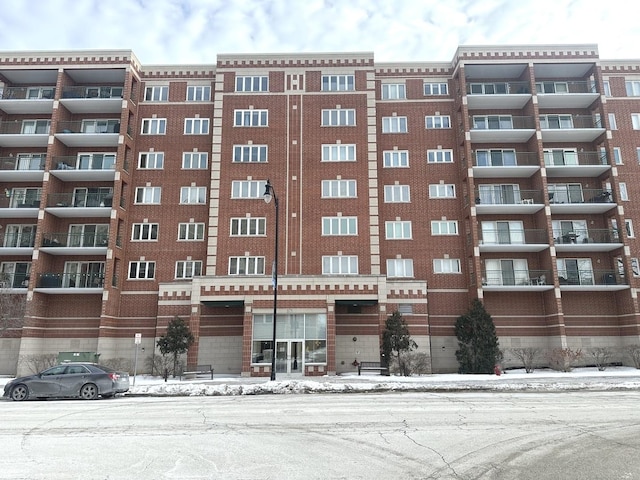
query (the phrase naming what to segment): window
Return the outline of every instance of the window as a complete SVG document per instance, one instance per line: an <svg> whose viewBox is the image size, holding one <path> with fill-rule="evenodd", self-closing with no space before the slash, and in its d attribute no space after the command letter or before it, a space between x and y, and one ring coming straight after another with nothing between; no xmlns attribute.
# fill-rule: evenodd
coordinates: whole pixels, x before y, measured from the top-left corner
<svg viewBox="0 0 640 480"><path fill-rule="evenodd" d="M232 181L232 193L231 195L233 199L251 199L262 198L265 191L266 181Z"/></svg>
<svg viewBox="0 0 640 480"><path fill-rule="evenodd" d="M429 184L429 198L455 198L456 194L455 193L455 184Z"/></svg>
<svg viewBox="0 0 640 480"><path fill-rule="evenodd" d="M402 117L393 116L391 117L382 117L382 133L407 133L407 117L401 116Z"/></svg>
<svg viewBox="0 0 640 480"><path fill-rule="evenodd" d="M142 127L141 134L150 135L164 135L166 132L166 118L152 118L148 119L142 119Z"/></svg>
<svg viewBox="0 0 640 480"><path fill-rule="evenodd" d="M461 264L459 259L446 259L433 259L433 265L434 273L439 274L455 273L457 274L461 273Z"/></svg>
<svg viewBox="0 0 640 480"><path fill-rule="evenodd" d="M120 129L120 123L119 119L84 119L81 123L81 132L84 133L92 134L99 133L97 134L108 133L119 133Z"/></svg>
<svg viewBox="0 0 640 480"><path fill-rule="evenodd" d="M184 134L192 134L196 135L201 134L209 134L209 118L186 118L185 121Z"/></svg>
<svg viewBox="0 0 640 480"><path fill-rule="evenodd" d="M69 226L66 247L107 247L109 236L109 224L70 224ZM54 244L57 240L57 236L53 236ZM50 236L45 242L51 238Z"/></svg>
<svg viewBox="0 0 640 480"><path fill-rule="evenodd" d="M129 263L129 279L151 279L155 278L155 268L156 266L155 262L139 261L134 261Z"/></svg>
<svg viewBox="0 0 640 480"><path fill-rule="evenodd" d="M145 101L162 101L164 102L168 100L168 96L169 86L150 86L145 88Z"/></svg>
<svg viewBox="0 0 640 480"><path fill-rule="evenodd" d="M187 279L192 278L196 276L200 276L202 271L202 261L194 261L189 260L185 261L177 261L175 269L175 279Z"/></svg>
<svg viewBox="0 0 640 480"><path fill-rule="evenodd" d="M386 221L385 224L385 237L389 240L408 239L412 239L412 226L411 221Z"/></svg>
<svg viewBox="0 0 640 480"><path fill-rule="evenodd" d="M428 163L453 163L453 150L448 149L446 150L442 150L427 150L427 157Z"/></svg>
<svg viewBox="0 0 640 480"><path fill-rule="evenodd" d="M44 170L45 165L46 161L46 154L42 153L18 153L16 158L15 169L18 170ZM59 162L58 165L65 165L64 162ZM115 161L115 154L113 154L114 163ZM57 168L65 168L64 166L60 166ZM78 166L79 169L83 167ZM85 169L88 167L84 167Z"/></svg>
<svg viewBox="0 0 640 480"><path fill-rule="evenodd" d="M358 256L348 256L339 255L335 256L322 256L322 275L338 275L342 274L347 275L354 275L358 274Z"/></svg>
<svg viewBox="0 0 640 480"><path fill-rule="evenodd" d="M322 156L321 161L341 162L344 161L356 161L356 144L326 144L322 146Z"/></svg>
<svg viewBox="0 0 640 480"><path fill-rule="evenodd" d="M64 271L62 281L62 288L102 288L104 283L104 278L105 262L66 262L64 266Z"/></svg>
<svg viewBox="0 0 640 480"><path fill-rule="evenodd" d="M132 227L132 234L131 241L149 241L158 239L158 235L159 223L134 223Z"/></svg>
<svg viewBox="0 0 640 480"><path fill-rule="evenodd" d="M40 205L42 189L33 187L35 188L13 188L5 191L5 196L8 192L9 198L9 208L38 208Z"/></svg>
<svg viewBox="0 0 640 480"><path fill-rule="evenodd" d="M36 230L36 224L7 224L4 236L3 247L34 247L34 243Z"/></svg>
<svg viewBox="0 0 640 480"><path fill-rule="evenodd" d="M617 126L615 114L611 113L609 113L608 116L610 127L611 130L617 130Z"/></svg>
<svg viewBox="0 0 640 480"><path fill-rule="evenodd" d="M446 129L450 128L450 116L435 115L437 116L425 116L425 125L427 129Z"/></svg>
<svg viewBox="0 0 640 480"><path fill-rule="evenodd" d="M268 78L267 76L236 76L236 92L265 92L269 91Z"/></svg>
<svg viewBox="0 0 640 480"><path fill-rule="evenodd" d="M229 258L229 275L264 275L265 271L265 258L256 256L247 256L237 257L233 256Z"/></svg>
<svg viewBox="0 0 640 480"><path fill-rule="evenodd" d="M164 159L164 152L142 152L139 154L138 169L163 169Z"/></svg>
<svg viewBox="0 0 640 480"><path fill-rule="evenodd" d="M406 99L406 91L405 84L382 84L382 100L399 99Z"/></svg>
<svg viewBox="0 0 640 480"><path fill-rule="evenodd" d="M356 180L322 180L322 198L356 198Z"/></svg>
<svg viewBox="0 0 640 480"><path fill-rule="evenodd" d="M569 148L565 149L543 149L545 165L550 166L579 165L578 154L577 149L573 148ZM514 161L515 159L515 151L514 153Z"/></svg>
<svg viewBox="0 0 640 480"><path fill-rule="evenodd" d="M50 129L50 120L23 120L21 127L21 134L48 134Z"/></svg>
<svg viewBox="0 0 640 480"><path fill-rule="evenodd" d="M410 202L410 189L409 185L384 185L384 203L406 203Z"/></svg>
<svg viewBox="0 0 640 480"><path fill-rule="evenodd" d="M235 145L233 151L233 163L262 163L267 162L267 157L268 149L267 145Z"/></svg>
<svg viewBox="0 0 640 480"><path fill-rule="evenodd" d="M178 223L178 240L187 241L199 241L204 240L205 223Z"/></svg>
<svg viewBox="0 0 640 480"><path fill-rule="evenodd" d="M631 113L632 124L632 128L635 130L640 130L640 114L636 113L632 114Z"/></svg>
<svg viewBox="0 0 640 480"><path fill-rule="evenodd" d="M489 116L483 115L477 115L473 117L473 124L472 128L481 130L492 129L512 129L513 127L512 117L509 115L493 115ZM543 117L541 116L541 122Z"/></svg>
<svg viewBox="0 0 640 480"><path fill-rule="evenodd" d="M627 96L640 96L640 80L636 81L626 81L625 84L626 92Z"/></svg>
<svg viewBox="0 0 640 480"><path fill-rule="evenodd" d="M448 83L424 83L424 96L444 95L448 95Z"/></svg>
<svg viewBox="0 0 640 480"><path fill-rule="evenodd" d="M31 267L31 262L2 262L0 265L0 288L24 288L28 287Z"/></svg>
<svg viewBox="0 0 640 480"><path fill-rule="evenodd" d="M502 205L523 204L521 196L520 187L518 184L483 184L478 186L478 191L479 195L475 200L476 204ZM549 184L549 192L555 192L553 184ZM567 193L567 189L558 188L558 190L565 194ZM551 198L558 198L551 195Z"/></svg>
<svg viewBox="0 0 640 480"><path fill-rule="evenodd" d="M603 83L604 93L606 97L610 97L612 96L610 86L610 82L608 81L603 81Z"/></svg>
<svg viewBox="0 0 640 480"><path fill-rule="evenodd" d="M628 219L625 219L625 226L626 232L628 237L632 238L636 236L634 234L632 220Z"/></svg>
<svg viewBox="0 0 640 480"><path fill-rule="evenodd" d="M76 162L76 168L80 170L113 170L116 159L116 154L112 153L79 153ZM60 162L58 168L64 169L66 166L60 166ZM18 161L22 160L19 153Z"/></svg>
<svg viewBox="0 0 640 480"><path fill-rule="evenodd" d="M481 223L482 235L482 244L501 244L505 245L518 244L525 244L525 235L523 221L511 221L506 220L502 221L484 221ZM556 235L556 226L554 222L554 238ZM567 228L564 224L561 228ZM568 231L572 231L570 226Z"/></svg>
<svg viewBox="0 0 640 480"><path fill-rule="evenodd" d="M444 220L442 221L431 221L431 234L435 236L448 235L458 235L458 221L448 221Z"/></svg>
<svg viewBox="0 0 640 480"><path fill-rule="evenodd" d="M266 218L248 218L231 218L231 236L257 236L266 234Z"/></svg>
<svg viewBox="0 0 640 480"><path fill-rule="evenodd" d="M183 152L182 163L182 169L206 169L208 164L208 152Z"/></svg>
<svg viewBox="0 0 640 480"><path fill-rule="evenodd" d="M234 126L253 127L264 127L268 126L268 110L256 110L251 109L247 110L234 110Z"/></svg>
<svg viewBox="0 0 640 480"><path fill-rule="evenodd" d="M391 151L383 151L383 164L385 168L404 168L408 167L408 158L409 152L406 150L395 150Z"/></svg>
<svg viewBox="0 0 640 480"><path fill-rule="evenodd" d="M135 204L159 204L161 196L161 187L137 187L135 193Z"/></svg>
<svg viewBox="0 0 640 480"><path fill-rule="evenodd" d="M629 200L626 182L619 182L619 186L620 198L623 201L627 201Z"/></svg>
<svg viewBox="0 0 640 480"><path fill-rule="evenodd" d="M211 95L211 86L187 86L187 96L186 101L210 101Z"/></svg>
<svg viewBox="0 0 640 480"><path fill-rule="evenodd" d="M386 263L387 273L387 277L414 277L413 268L413 259L387 259Z"/></svg>
<svg viewBox="0 0 640 480"><path fill-rule="evenodd" d="M483 285L496 286L521 285L531 285L531 279L529 273L528 264L526 259L492 259L485 261L485 270L483 278Z"/></svg>
<svg viewBox="0 0 640 480"><path fill-rule="evenodd" d="M206 187L201 187L191 186L189 187L181 187L180 200L180 204L206 204Z"/></svg>
<svg viewBox="0 0 640 480"><path fill-rule="evenodd" d="M614 163L617 165L619 165L623 164L622 158L621 155L621 151L620 147L614 147L613 150Z"/></svg>
<svg viewBox="0 0 640 480"><path fill-rule="evenodd" d="M322 126L356 126L355 117L356 113L355 109L322 109Z"/></svg>
<svg viewBox="0 0 640 480"><path fill-rule="evenodd" d="M355 90L354 81L354 75L322 75L322 91L351 91Z"/></svg>
<svg viewBox="0 0 640 480"><path fill-rule="evenodd" d="M631 265L632 273L634 277L640 277L640 263L638 259L639 258L631 258Z"/></svg>
<svg viewBox="0 0 640 480"><path fill-rule="evenodd" d="M334 217L322 217L322 235L331 235L335 236L346 235L358 235L357 226L357 217L347 217L338 216Z"/></svg>
<svg viewBox="0 0 640 480"><path fill-rule="evenodd" d="M562 259L557 259L557 267L560 285L594 285L594 279L591 258L564 258Z"/></svg>

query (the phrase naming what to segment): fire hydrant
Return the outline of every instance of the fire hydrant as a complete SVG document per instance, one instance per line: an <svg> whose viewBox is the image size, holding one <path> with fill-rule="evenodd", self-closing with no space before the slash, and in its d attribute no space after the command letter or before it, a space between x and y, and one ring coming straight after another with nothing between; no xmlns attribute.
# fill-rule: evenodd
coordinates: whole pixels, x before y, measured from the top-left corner
<svg viewBox="0 0 640 480"><path fill-rule="evenodd" d="M494 371L495 375L500 376L502 373L501 369L499 365L495 365L494 367Z"/></svg>

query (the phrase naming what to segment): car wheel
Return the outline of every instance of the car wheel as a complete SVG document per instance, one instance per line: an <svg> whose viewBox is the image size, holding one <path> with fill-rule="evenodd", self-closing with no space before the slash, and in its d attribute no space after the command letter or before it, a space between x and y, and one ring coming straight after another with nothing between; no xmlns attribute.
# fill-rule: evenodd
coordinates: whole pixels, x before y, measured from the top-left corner
<svg viewBox="0 0 640 480"><path fill-rule="evenodd" d="M27 386L23 384L18 384L11 389L10 398L14 401L20 401L27 400L29 396L29 392Z"/></svg>
<svg viewBox="0 0 640 480"><path fill-rule="evenodd" d="M94 384L86 384L81 387L80 392L80 398L84 400L93 400L97 398L98 396L98 390L96 385Z"/></svg>

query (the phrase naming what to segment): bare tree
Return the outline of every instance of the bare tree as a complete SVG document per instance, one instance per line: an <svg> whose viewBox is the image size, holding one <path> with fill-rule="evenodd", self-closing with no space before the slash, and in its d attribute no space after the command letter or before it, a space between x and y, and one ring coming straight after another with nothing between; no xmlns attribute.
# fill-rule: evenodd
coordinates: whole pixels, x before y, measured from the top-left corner
<svg viewBox="0 0 640 480"><path fill-rule="evenodd" d="M0 336L3 336L8 329L20 329L24 324L24 318L26 307L26 295L11 293L8 289L0 288Z"/></svg>
<svg viewBox="0 0 640 480"><path fill-rule="evenodd" d="M632 344L634 345L629 345L625 347L624 348L625 353L630 356L636 369L640 369L640 345L636 344Z"/></svg>
<svg viewBox="0 0 640 480"><path fill-rule="evenodd" d="M581 358L583 355L581 348L575 351L569 348L557 348L548 353L548 358L552 369L564 372L570 372L577 360Z"/></svg>
<svg viewBox="0 0 640 480"><path fill-rule="evenodd" d="M32 373L38 373L44 370L57 364L57 355L52 353L53 354L41 354L25 355L21 357L20 362L26 369Z"/></svg>
<svg viewBox="0 0 640 480"><path fill-rule="evenodd" d="M511 349L511 353L520 360L525 368L526 373L531 373L533 372L538 359L542 355L542 350L538 348L530 347L524 348L515 348Z"/></svg>
<svg viewBox="0 0 640 480"><path fill-rule="evenodd" d="M610 348L606 347L594 347L588 352L594 360L597 367L599 371L603 371L606 369L607 365L613 354L613 352Z"/></svg>

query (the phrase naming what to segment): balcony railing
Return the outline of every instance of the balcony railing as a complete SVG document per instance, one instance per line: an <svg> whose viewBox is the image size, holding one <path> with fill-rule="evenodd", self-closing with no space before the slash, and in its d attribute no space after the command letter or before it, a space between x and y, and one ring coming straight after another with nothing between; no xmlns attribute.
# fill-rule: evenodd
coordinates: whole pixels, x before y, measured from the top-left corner
<svg viewBox="0 0 640 480"><path fill-rule="evenodd" d="M64 232L66 233L46 233L43 235L42 246L45 247L106 247L108 243L109 233L88 233L72 234Z"/></svg>
<svg viewBox="0 0 640 480"><path fill-rule="evenodd" d="M55 87L43 87L39 86L27 87L20 86L22 87L3 87L1 98L2 100L13 99L17 100L22 99L34 100L43 99L52 100L55 96Z"/></svg>
<svg viewBox="0 0 640 480"><path fill-rule="evenodd" d="M493 150L476 150L473 152L474 166L483 167L526 166L537 166L540 164L538 154L534 152L525 152L495 149Z"/></svg>
<svg viewBox="0 0 640 480"><path fill-rule="evenodd" d="M53 157L53 169L62 170L74 169L86 171L87 170L115 170L115 154L93 154L91 155L71 156L61 156Z"/></svg>
<svg viewBox="0 0 640 480"><path fill-rule="evenodd" d="M100 86L92 85L90 86L72 86L63 88L62 97L63 99L72 98L77 98L81 99L90 98L94 99L101 98L99 99L123 98L123 86Z"/></svg>
<svg viewBox="0 0 640 480"><path fill-rule="evenodd" d="M0 170L7 170L11 171L15 170L22 171L43 171L45 167L45 162L46 160L44 155L40 156L31 156L9 157L0 157Z"/></svg>
<svg viewBox="0 0 640 480"><path fill-rule="evenodd" d="M0 289L21 288L27 288L29 281L29 275L22 273L0 273Z"/></svg>
<svg viewBox="0 0 640 480"><path fill-rule="evenodd" d="M24 121L0 121L0 134L5 135L48 135L50 130L50 120L26 120Z"/></svg>
<svg viewBox="0 0 640 480"><path fill-rule="evenodd" d="M47 207L111 207L112 205L113 193L77 193L57 193L48 195L47 203Z"/></svg>
<svg viewBox="0 0 640 480"><path fill-rule="evenodd" d="M549 192L548 196L550 204L571 204L594 203L614 203L613 192L599 188L600 189L587 189L572 185L561 186L557 185L549 185Z"/></svg>
<svg viewBox="0 0 640 480"><path fill-rule="evenodd" d="M526 129L535 129L535 124L534 117L530 116L491 115L475 115L470 117L470 122L472 130L503 130Z"/></svg>
<svg viewBox="0 0 640 480"><path fill-rule="evenodd" d="M595 83L590 81L559 81L556 80L552 81L542 81L536 82L536 92L539 94L562 94L585 93L597 93L597 88Z"/></svg>
<svg viewBox="0 0 640 480"><path fill-rule="evenodd" d="M544 160L546 166L588 166L607 165L608 163L606 153L594 152L577 152L557 150L558 151L548 151L544 152Z"/></svg>
<svg viewBox="0 0 640 480"><path fill-rule="evenodd" d="M475 203L477 206L482 205L518 205L522 204L526 205L533 204L543 204L543 192L540 190L524 190L506 191L500 188L494 188L492 189L477 189L475 193Z"/></svg>
<svg viewBox="0 0 640 480"><path fill-rule="evenodd" d="M614 229L574 229L576 230L566 232L554 231L553 234L555 244L586 244L597 243L601 244L620 243L621 241L618 231Z"/></svg>
<svg viewBox="0 0 640 480"><path fill-rule="evenodd" d="M481 83L468 83L466 93L469 94L489 95L496 94L531 94L531 89L528 82L483 82Z"/></svg>
<svg viewBox="0 0 640 480"><path fill-rule="evenodd" d="M5 233L3 240L2 247L7 248L33 248L35 244L35 233Z"/></svg>
<svg viewBox="0 0 640 480"><path fill-rule="evenodd" d="M494 286L498 287L503 286L539 286L553 284L552 280L551 271L547 270L484 270L482 278L482 282L483 286L488 287Z"/></svg>
<svg viewBox="0 0 640 480"><path fill-rule="evenodd" d="M22 194L24 193L17 193L7 190L4 195L0 195L0 208L40 208L41 193L34 194L30 193Z"/></svg>
<svg viewBox="0 0 640 480"><path fill-rule="evenodd" d="M489 229L482 229L482 245L506 245L541 244L547 244L548 242L547 231L543 229L531 229L517 230L511 229L506 231L497 229L493 230Z"/></svg>
<svg viewBox="0 0 640 480"><path fill-rule="evenodd" d="M547 129L551 130L564 129L593 128L604 128L600 117L592 115L577 115L563 114L559 115L553 114L540 114L540 123L541 129Z"/></svg>
<svg viewBox="0 0 640 480"><path fill-rule="evenodd" d="M57 124L57 133L61 133L68 134L72 133L83 134L116 134L120 132L120 120L115 119L103 120L91 120L69 121L62 121Z"/></svg>
<svg viewBox="0 0 640 480"><path fill-rule="evenodd" d="M591 286L596 285L627 285L628 281L615 270L604 270L600 269L594 270L583 269L581 270L574 270L568 271L560 270L558 275L559 279L559 283L561 287L567 285Z"/></svg>
<svg viewBox="0 0 640 480"><path fill-rule="evenodd" d="M50 272L40 274L38 278L37 287L42 288L76 288L80 289L87 288L103 288L104 284L104 275L100 273L55 273Z"/></svg>

